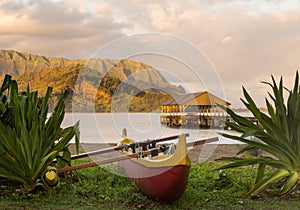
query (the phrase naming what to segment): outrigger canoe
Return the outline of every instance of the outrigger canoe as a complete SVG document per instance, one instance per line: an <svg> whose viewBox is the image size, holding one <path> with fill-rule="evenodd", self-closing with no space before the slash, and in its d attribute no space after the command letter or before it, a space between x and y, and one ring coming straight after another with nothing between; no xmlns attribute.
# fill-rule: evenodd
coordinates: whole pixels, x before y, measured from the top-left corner
<svg viewBox="0 0 300 210"><path fill-rule="evenodd" d="M179 136L172 136L160 139L137 142L127 138L123 139L118 146L72 156L71 159L76 159L83 158L115 151L121 151L121 156L114 157L98 161L94 161L86 163L62 168L54 171L56 174L67 173L71 171L100 165L114 162L118 162L121 167L124 168L126 174L132 182L134 182L142 193L152 199L170 203L179 199L183 194L186 188L188 182L189 172L191 164L187 151L187 147L206 144L207 143L219 141L217 137L186 143L186 136L189 134L182 134ZM175 150L172 150L172 144L168 147L161 146L160 148L156 148L156 143L170 140L179 138L178 143ZM44 174L44 181L49 185L55 182L55 181L58 176L53 176L53 170L47 170Z"/></svg>
<svg viewBox="0 0 300 210"><path fill-rule="evenodd" d="M146 157L142 157L135 159L131 159L119 161L119 165L124 169L126 174L132 182L134 182L142 193L152 199L161 201L169 203L173 202L179 199L183 194L186 188L188 181L189 173L191 162L188 156L187 150L186 139L184 134L180 136L176 149L174 152L175 153L167 154L155 152L156 148L152 148L152 155ZM129 144L134 144L134 141L129 139L125 139L120 142L120 145ZM125 155L127 155L133 151L128 150L124 150L121 152ZM141 151L141 156L143 156Z"/></svg>

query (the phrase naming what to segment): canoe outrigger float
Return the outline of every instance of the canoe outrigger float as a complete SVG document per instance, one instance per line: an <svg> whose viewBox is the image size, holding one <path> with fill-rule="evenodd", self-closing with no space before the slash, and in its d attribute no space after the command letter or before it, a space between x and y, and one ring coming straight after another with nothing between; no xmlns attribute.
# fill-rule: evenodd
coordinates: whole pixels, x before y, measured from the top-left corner
<svg viewBox="0 0 300 210"><path fill-rule="evenodd" d="M218 137L187 143L186 138L187 134L182 134L182 135L172 136L159 139L136 142L127 138L123 139L116 147L113 147L72 156L71 159L77 159L115 151L120 151L120 156L115 157L93 162L62 168L56 171L57 174L99 165L108 163L117 162L124 170L130 181L134 182L142 193L152 199L168 203L178 200L184 193L188 181L189 171L191 164L187 151L187 147L195 146L218 141ZM53 170L49 172L49 175L45 172L44 178L45 182L53 182ZM180 138L179 139L178 144L158 145L157 143Z"/></svg>

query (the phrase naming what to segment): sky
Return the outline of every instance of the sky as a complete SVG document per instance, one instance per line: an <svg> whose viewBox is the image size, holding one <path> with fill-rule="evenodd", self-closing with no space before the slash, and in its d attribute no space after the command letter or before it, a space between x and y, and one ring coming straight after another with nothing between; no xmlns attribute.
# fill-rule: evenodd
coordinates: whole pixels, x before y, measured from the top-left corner
<svg viewBox="0 0 300 210"><path fill-rule="evenodd" d="M97 56L125 57L143 61L159 69L171 82L182 85L191 92L201 91L205 89L214 93L230 102L234 108L243 107L239 98L243 98L242 87L244 86L260 107L264 105L264 99L271 89L260 81L270 82L272 74L277 81L282 75L286 88L292 88L296 72L300 65L300 1L294 0L200 0L171 1L167 0L128 0L124 1L118 0L101 1L97 0L0 0L0 49L11 49L24 52L48 56L63 57L71 59L86 59Z"/></svg>

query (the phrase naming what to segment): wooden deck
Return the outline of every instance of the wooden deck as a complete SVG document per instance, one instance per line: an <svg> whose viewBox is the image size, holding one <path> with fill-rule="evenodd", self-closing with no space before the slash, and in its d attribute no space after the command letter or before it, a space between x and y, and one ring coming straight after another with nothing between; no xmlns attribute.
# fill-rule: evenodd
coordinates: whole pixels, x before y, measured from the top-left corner
<svg viewBox="0 0 300 210"><path fill-rule="evenodd" d="M191 115L163 115L160 117L160 121L161 125L169 127L178 128L184 128L199 129L203 128L204 129L212 128L219 129L228 129L226 125L225 126L225 121L229 121L233 122L233 119L229 116L223 116L215 115L217 116L209 115L204 115L195 114ZM253 117L248 117L246 118L255 124L258 124L258 120Z"/></svg>

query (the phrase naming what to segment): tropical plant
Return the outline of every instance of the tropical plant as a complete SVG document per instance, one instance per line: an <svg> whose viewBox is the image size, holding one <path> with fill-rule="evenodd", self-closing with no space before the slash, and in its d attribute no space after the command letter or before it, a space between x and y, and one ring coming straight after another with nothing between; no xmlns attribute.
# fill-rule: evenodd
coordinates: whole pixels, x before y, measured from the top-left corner
<svg viewBox="0 0 300 210"><path fill-rule="evenodd" d="M77 149L79 144L79 124L78 122L73 126L63 129L61 128L61 124L64 118L65 113L64 108L64 101L67 96L67 92L62 95L53 112L49 116L48 109L48 103L52 90L49 86L44 97L38 97L38 91L30 92L29 86L25 92L19 92L17 82L11 79L11 76L6 75L0 90L0 177L21 183L26 191L31 191L37 186L43 184L41 177L43 173L52 163L55 158L61 160L69 156L68 145L71 139L75 136Z"/></svg>
<svg viewBox="0 0 300 210"><path fill-rule="evenodd" d="M226 125L243 135L239 136L223 133L222 136L246 143L246 146L240 150L238 154L254 149L259 149L271 155L261 156L251 156L247 155L240 157L234 157L220 158L224 161L229 161L229 163L218 168L217 170L222 169L258 164L255 184L247 193L247 195L256 195L266 190L271 183L283 183L279 188L275 190L276 195L286 196L296 190L300 183L299 176L300 178L300 102L299 75L297 71L293 89L289 90L283 86L283 79L281 78L278 85L272 75L272 83L262 82L272 87L273 94L268 93L272 103L266 98L265 100L268 113L261 112L244 87L243 93L246 100L241 99L243 103L258 121L258 124L254 124L248 119L233 112L230 108L226 108L227 113L231 116L234 122L226 122ZM266 173L266 166L271 166L273 173ZM286 103L284 97L284 89L288 92L288 97Z"/></svg>

